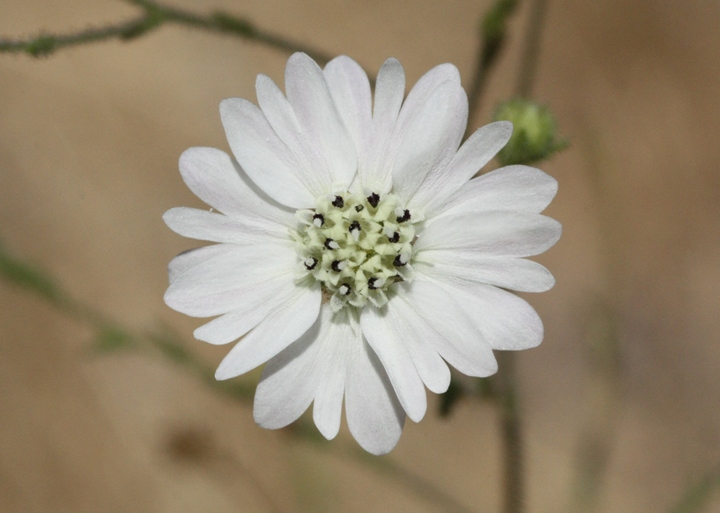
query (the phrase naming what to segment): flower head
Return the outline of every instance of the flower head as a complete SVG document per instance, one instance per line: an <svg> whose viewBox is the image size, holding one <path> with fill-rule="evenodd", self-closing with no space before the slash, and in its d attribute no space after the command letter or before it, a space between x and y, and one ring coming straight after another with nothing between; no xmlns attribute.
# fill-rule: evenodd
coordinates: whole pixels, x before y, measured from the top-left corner
<svg viewBox="0 0 720 513"><path fill-rule="evenodd" d="M395 58L385 62L378 75L373 99L368 78L359 65L346 56L335 58L323 70L305 54L294 54L287 63L284 95L268 76L259 75L256 85L259 107L245 99L224 99L219 111L234 158L213 148L191 148L180 157L180 171L189 189L218 212L184 208L171 209L163 217L171 229L184 236L217 243L180 254L169 264L170 282L164 301L177 311L197 317L220 316L194 331L196 338L216 345L237 342L217 369L216 378L229 379L266 363L255 396L254 415L258 425L273 429L291 424L312 404L314 421L322 434L331 440L340 428L343 400L350 431L363 448L377 455L389 452L400 438L406 415L418 423L426 413L426 387L437 394L446 391L450 382L449 364L466 375L484 377L497 371L493 350L526 349L542 342L542 322L526 301L503 289L533 292L550 290L555 280L543 266L523 258L541 253L558 241L560 224L539 214L556 194L556 181L541 171L525 166L510 166L472 178L509 140L513 125L501 121L481 128L460 146L467 122L467 99L454 65L438 65L419 80L405 99L404 70Z"/></svg>

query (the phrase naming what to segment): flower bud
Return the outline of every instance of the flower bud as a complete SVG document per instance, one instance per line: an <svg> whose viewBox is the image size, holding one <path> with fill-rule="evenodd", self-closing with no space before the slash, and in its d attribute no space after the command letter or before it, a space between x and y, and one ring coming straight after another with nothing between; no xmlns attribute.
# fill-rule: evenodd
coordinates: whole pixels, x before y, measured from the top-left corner
<svg viewBox="0 0 720 513"><path fill-rule="evenodd" d="M555 120L548 108L528 100L518 98L501 103L495 110L494 121L507 120L512 122L514 127L512 136L508 143L498 154L498 158L502 165L527 164L546 159L552 154L565 148L568 144L566 140L557 137Z"/></svg>

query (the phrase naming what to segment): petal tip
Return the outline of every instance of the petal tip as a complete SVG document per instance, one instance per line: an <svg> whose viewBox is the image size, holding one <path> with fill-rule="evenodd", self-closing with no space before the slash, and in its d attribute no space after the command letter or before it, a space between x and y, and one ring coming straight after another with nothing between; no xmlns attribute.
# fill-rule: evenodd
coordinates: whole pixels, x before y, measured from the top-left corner
<svg viewBox="0 0 720 513"><path fill-rule="evenodd" d="M360 443L361 447L368 452L376 456L382 456L387 454L391 452L396 446L399 439L392 444L382 445L374 446L376 445L369 445Z"/></svg>
<svg viewBox="0 0 720 513"><path fill-rule="evenodd" d="M502 121L497 121L490 124L489 126L495 127L499 135L506 139L506 144L511 137L514 130L514 126L512 122L505 120L500 120Z"/></svg>
<svg viewBox="0 0 720 513"><path fill-rule="evenodd" d="M214 376L217 381L224 381L235 377L238 375L232 371L222 362L217 369Z"/></svg>
<svg viewBox="0 0 720 513"><path fill-rule="evenodd" d="M322 436L328 440L332 440L336 437L339 432L339 425L336 427L328 428L322 424L318 424L316 421L316 426L318 430L322 435Z"/></svg>

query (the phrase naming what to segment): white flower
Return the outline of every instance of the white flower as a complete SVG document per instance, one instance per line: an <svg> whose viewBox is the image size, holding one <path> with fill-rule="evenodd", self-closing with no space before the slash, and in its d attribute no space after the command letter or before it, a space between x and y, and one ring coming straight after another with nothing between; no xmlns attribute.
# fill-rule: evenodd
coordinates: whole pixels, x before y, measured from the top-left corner
<svg viewBox="0 0 720 513"><path fill-rule="evenodd" d="M354 60L342 55L322 69L305 54L294 54L286 66L286 97L269 77L259 75L256 84L259 107L244 99L224 99L219 111L234 158L213 148L190 148L180 158L180 172L189 189L218 212L184 208L170 209L163 218L171 229L183 236L218 243L181 254L170 263L170 285L164 299L171 308L190 316L217 318L195 330L195 338L217 345L238 341L217 369L216 379L231 379L267 362L255 395L254 416L259 426L274 429L293 423L313 402L313 418L320 432L330 440L338 433L344 399L348 428L362 447L375 455L389 452L399 440L406 415L418 423L427 409L425 387L438 394L447 390L450 380L448 363L466 375L486 377L498 370L492 350L517 350L537 346L543 338L542 322L526 301L503 289L540 293L553 287L554 278L543 266L523 258L544 252L560 238L561 224L539 214L556 194L556 181L538 169L514 165L471 179L508 141L513 125L503 121L480 128L459 148L467 123L467 99L456 68L448 63L435 67L420 79L404 101L405 76L399 61L389 58L378 73L373 103L368 77Z"/></svg>

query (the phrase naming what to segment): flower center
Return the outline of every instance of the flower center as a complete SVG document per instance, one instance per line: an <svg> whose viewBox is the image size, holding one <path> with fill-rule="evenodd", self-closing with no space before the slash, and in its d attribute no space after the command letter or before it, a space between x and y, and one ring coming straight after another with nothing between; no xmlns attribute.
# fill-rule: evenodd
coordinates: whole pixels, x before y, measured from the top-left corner
<svg viewBox="0 0 720 513"><path fill-rule="evenodd" d="M398 198L391 193L382 197L367 189L361 194L342 193L319 198L314 210L299 210L296 215L303 224L295 236L303 275L311 275L322 284L324 292L330 296L330 306L335 312L348 304L361 308L369 301L379 308L387 302L386 290L395 282L412 280L411 262L415 230L411 213L402 206Z"/></svg>

